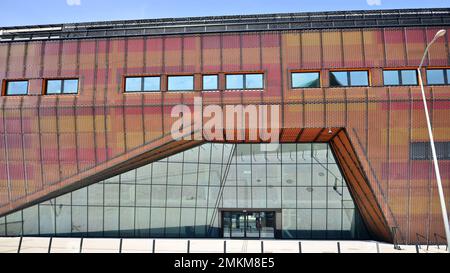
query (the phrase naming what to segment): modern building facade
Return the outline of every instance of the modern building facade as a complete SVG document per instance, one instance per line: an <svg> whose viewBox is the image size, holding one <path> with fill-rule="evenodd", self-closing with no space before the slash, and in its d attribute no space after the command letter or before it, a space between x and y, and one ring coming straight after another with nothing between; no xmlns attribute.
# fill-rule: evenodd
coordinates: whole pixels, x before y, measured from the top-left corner
<svg viewBox="0 0 450 273"><path fill-rule="evenodd" d="M416 70L426 46L440 29L450 30L450 9L306 13L123 21L0 28L0 79L3 83L0 104L0 236L151 237L351 239L371 239L406 243L444 241L444 232L433 168L430 159L426 123ZM232 105L279 106L279 146L250 138L251 123L235 131L244 139L231 138L227 129L217 128L224 137L218 142L208 138L175 140L170 131L177 118L171 115L174 107L181 104L193 109L197 98L203 100L202 111L212 104L221 108ZM427 56L423 73L447 203L450 198L450 62L449 39L447 35L435 42Z"/></svg>

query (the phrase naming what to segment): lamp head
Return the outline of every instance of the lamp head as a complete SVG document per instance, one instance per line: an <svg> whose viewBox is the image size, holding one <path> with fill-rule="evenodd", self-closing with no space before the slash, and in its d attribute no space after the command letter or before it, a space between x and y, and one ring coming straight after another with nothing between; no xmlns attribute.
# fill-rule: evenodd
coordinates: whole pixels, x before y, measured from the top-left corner
<svg viewBox="0 0 450 273"><path fill-rule="evenodd" d="M440 30L436 33L435 38L436 39L445 35L446 34L446 30L442 29Z"/></svg>

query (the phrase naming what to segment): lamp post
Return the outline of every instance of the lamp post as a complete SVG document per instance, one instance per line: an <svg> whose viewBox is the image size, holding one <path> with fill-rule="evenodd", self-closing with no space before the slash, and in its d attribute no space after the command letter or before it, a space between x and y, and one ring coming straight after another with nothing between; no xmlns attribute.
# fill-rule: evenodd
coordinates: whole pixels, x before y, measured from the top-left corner
<svg viewBox="0 0 450 273"><path fill-rule="evenodd" d="M431 147L434 166L437 182L438 191L439 195L442 214L444 225L446 238L448 247L448 251L450 251L450 234L448 218L445 200L445 196L444 196L439 167L436 152L434 140L428 109L422 78L421 69L425 58L429 49L434 42L439 38L445 35L446 30L439 30L436 34L432 41L428 44L426 48L420 64L417 70L418 72L419 79L424 107L425 114L426 118Z"/></svg>

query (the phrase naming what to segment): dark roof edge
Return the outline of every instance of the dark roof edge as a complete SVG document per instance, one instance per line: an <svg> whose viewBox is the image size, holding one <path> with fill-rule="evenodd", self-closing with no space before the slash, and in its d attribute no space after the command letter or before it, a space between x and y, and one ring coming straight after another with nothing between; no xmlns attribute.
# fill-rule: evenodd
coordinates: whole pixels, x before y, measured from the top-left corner
<svg viewBox="0 0 450 273"><path fill-rule="evenodd" d="M59 39L71 39L132 36L199 33L224 32L259 31L284 30L340 28L370 28L377 27L450 25L450 8L434 8L430 9L403 9L338 11L314 12L267 14L258 14L248 15L195 17L131 20L59 24L4 27L0 29L0 41L40 40Z"/></svg>

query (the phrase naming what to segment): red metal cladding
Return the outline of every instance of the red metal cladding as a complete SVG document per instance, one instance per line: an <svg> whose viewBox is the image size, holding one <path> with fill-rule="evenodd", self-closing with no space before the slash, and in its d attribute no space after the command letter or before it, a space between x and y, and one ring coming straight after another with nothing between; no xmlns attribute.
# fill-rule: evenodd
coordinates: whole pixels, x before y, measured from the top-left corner
<svg viewBox="0 0 450 273"><path fill-rule="evenodd" d="M289 31L158 36L77 40L20 41L0 44L0 80L29 79L29 95L21 97L0 96L0 215L34 204L43 197L57 196L66 190L93 183L195 145L199 142L174 142L169 133L176 118L171 117L173 106L184 102L191 108L195 97L203 98L203 106L235 104L280 105L280 137L282 142L330 142L365 221L372 233L384 240L392 240L389 228L398 226L400 239L408 243L417 242L417 234L432 240L435 233L444 234L432 166L426 160L410 160L410 143L429 141L419 87L383 87L382 68L414 67L419 62L427 42L431 41L439 27ZM431 99L429 105L432 115L436 141L450 142L450 95L445 87L426 87L426 93ZM372 86L363 88L329 88L328 72L333 69L368 69ZM124 79L125 75L161 75L162 92L130 94L124 94ZM226 73L264 73L265 89L251 91L225 90ZM79 91L78 95L42 96L45 80L54 78L79 78ZM290 72L304 70L321 71L321 88L292 89ZM448 35L435 42L425 63L439 67L449 67ZM167 75L186 75L195 76L195 92L167 92ZM202 73L219 75L219 91L202 92ZM443 160L440 165L446 197L450 196L450 162ZM248 139L250 131L241 130Z"/></svg>

